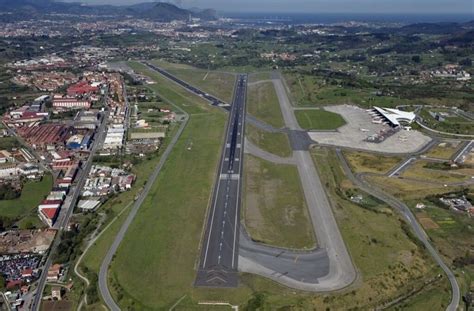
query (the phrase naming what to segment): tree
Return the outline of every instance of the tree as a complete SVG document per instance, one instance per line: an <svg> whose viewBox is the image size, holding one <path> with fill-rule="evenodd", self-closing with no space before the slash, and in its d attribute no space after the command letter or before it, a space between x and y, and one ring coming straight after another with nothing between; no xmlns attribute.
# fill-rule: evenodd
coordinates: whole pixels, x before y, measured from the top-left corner
<svg viewBox="0 0 474 311"><path fill-rule="evenodd" d="M421 61L421 57L419 55L416 55L412 56L412 61L416 63L420 63Z"/></svg>

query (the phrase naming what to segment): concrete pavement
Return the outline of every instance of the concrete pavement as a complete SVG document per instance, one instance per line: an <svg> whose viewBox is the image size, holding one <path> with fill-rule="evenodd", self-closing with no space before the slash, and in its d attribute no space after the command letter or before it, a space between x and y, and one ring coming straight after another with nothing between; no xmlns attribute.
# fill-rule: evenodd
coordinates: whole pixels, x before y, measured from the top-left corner
<svg viewBox="0 0 474 311"><path fill-rule="evenodd" d="M350 285L356 279L357 274L338 228L328 199L315 167L306 142L307 134L299 127L285 89L279 75L273 74L272 79L286 126L289 130L289 136L293 151L293 158L299 173L312 224L317 237L319 249L302 255L304 259L298 264L292 264L283 256L271 256L271 249L274 253L277 249L255 244L250 248L246 239L241 239L241 257L239 264L239 271L258 274L274 280L284 285L294 288L307 291L331 291L341 289ZM290 257L294 257L291 251L285 251Z"/></svg>

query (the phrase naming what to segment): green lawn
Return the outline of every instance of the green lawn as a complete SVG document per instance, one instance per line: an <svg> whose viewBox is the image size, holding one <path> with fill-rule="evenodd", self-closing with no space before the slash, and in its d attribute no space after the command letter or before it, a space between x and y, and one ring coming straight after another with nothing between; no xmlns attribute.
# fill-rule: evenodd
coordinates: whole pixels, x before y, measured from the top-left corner
<svg viewBox="0 0 474 311"><path fill-rule="evenodd" d="M0 150L9 150L13 148L16 148L20 147L20 144L15 137L3 137L1 138L0 139Z"/></svg>
<svg viewBox="0 0 474 311"><path fill-rule="evenodd" d="M228 103L231 103L236 76L236 74L216 71L209 71L188 66L184 66L176 64L168 63L161 61L154 61L157 65L162 66L170 73L210 94L219 98Z"/></svg>
<svg viewBox="0 0 474 311"><path fill-rule="evenodd" d="M39 204L48 194L51 190L52 186L52 177L50 174L46 174L40 182L31 181L27 182L24 186L22 190L21 195L19 198L12 200L0 200L0 216L15 219L19 219L28 216L32 214L36 214L36 209Z"/></svg>
<svg viewBox="0 0 474 311"><path fill-rule="evenodd" d="M315 247L316 242L314 233L305 201L299 175L296 166L288 165L278 165L249 155L244 158L244 186L242 218L249 233L252 238L263 243L275 246L298 249Z"/></svg>
<svg viewBox="0 0 474 311"><path fill-rule="evenodd" d="M217 166L225 124L225 117L220 113L211 113L191 117L182 137L175 148L131 226L114 259L110 272L115 295L119 297L125 293L141 303L146 307L162 308L183 295L182 291L192 284L195 275L193 269L198 256L199 244L206 211L215 177L214 173ZM125 307L133 302L125 298L120 304ZM187 150L188 140L194 143L191 151ZM143 308L135 304L135 308Z"/></svg>
<svg viewBox="0 0 474 311"><path fill-rule="evenodd" d="M357 88L341 87L330 85L321 77L311 75L291 73L284 73L286 83L290 90L292 100L295 106L306 107L320 107L328 105L343 104L356 104L364 107L368 107L372 105L377 105L385 107L394 107L398 104L402 103L406 104L407 102L394 97L384 96L375 96L371 93L376 89L361 89Z"/></svg>
<svg viewBox="0 0 474 311"><path fill-rule="evenodd" d="M277 128L281 128L285 126L282 114L280 108L278 98L272 82L264 82L248 86L247 112L252 115L258 119L267 123Z"/></svg>
<svg viewBox="0 0 474 311"><path fill-rule="evenodd" d="M420 115L423 119L423 123L427 126L433 129L444 132L451 133L469 135L474 135L474 123L468 119L458 116L448 117L443 121L438 121L431 116L429 112L429 108L425 108L421 110ZM433 113L440 110L432 109Z"/></svg>
<svg viewBox="0 0 474 311"><path fill-rule="evenodd" d="M139 72L148 75L157 83L150 86L155 91L159 93L162 98L173 103L190 114L196 113L200 113L208 111L212 108L209 103L200 97L191 93L159 74L149 69L140 63L136 62L128 62L129 66L133 69Z"/></svg>
<svg viewBox="0 0 474 311"><path fill-rule="evenodd" d="M345 120L339 114L320 109L312 109L310 110L295 110L295 115L300 126L302 128L306 130L334 130L346 124Z"/></svg>
<svg viewBox="0 0 474 311"><path fill-rule="evenodd" d="M292 155L292 151L289 140L287 134L283 133L273 133L264 131L250 124L246 124L246 138L253 143L262 149L269 152L282 157L288 157Z"/></svg>
<svg viewBox="0 0 474 311"><path fill-rule="evenodd" d="M376 277L362 275L361 284L353 290L325 295L315 295L286 288L264 278L247 274L241 274L239 287L234 289L203 289L193 287L199 253L198 249L205 221L205 213L213 186L223 132L225 118L215 109L207 110L206 106L198 105L194 107L185 106L185 109L200 109L203 113L192 116L188 126L156 183L151 194L138 214L116 256L110 272L113 296L123 298L118 302L123 309L143 310L148 309L168 309L184 296L176 309L197 310L209 310L208 306L197 306L198 301L225 301L243 306L258 294L261 298L259 303L262 310L279 308L309 310L364 308L393 297L404 291L405 287L420 281L416 277L432 267L430 262L423 261L416 250L412 257L404 255L414 247L400 228L396 226L398 219L369 211L343 201L338 201L335 209L339 211L336 216L354 260L364 262L362 272L370 270ZM95 246L93 260L89 260L97 269L125 214ZM332 185L333 174L323 175L323 184ZM186 150L188 140L195 142L191 151ZM331 165L322 164L321 168L331 172ZM325 154L323 158L334 161L334 155ZM397 242L384 243L391 237L396 238ZM380 236L380 243L370 242L371 237L378 240ZM370 263L379 262L374 268L370 269ZM97 304L93 310L103 310ZM402 266L398 263L406 260L406 264ZM160 87L166 87L170 82L164 83ZM360 214L352 211L360 209Z"/></svg>

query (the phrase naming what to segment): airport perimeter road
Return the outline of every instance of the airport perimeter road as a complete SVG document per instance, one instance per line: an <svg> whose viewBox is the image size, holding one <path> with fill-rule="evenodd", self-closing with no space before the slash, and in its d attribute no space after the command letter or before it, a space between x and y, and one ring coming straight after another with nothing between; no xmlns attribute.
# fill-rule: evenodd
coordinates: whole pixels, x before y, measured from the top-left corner
<svg viewBox="0 0 474 311"><path fill-rule="evenodd" d="M115 302L108 288L107 275L108 277L108 269L113 258L127 231L143 202L147 196L156 179L186 126L190 116L181 109L180 110L185 116L185 118L177 132L162 155L158 164L148 179L146 185L133 205L131 210L116 236L112 244L102 262L100 268L98 280L99 284L99 289L104 302L110 310L116 311L120 310L119 306Z"/></svg>
<svg viewBox="0 0 474 311"><path fill-rule="evenodd" d="M336 152L346 176L359 188L365 192L383 201L396 209L404 216L408 223L412 228L417 237L424 245L437 264L440 266L447 276L451 285L452 293L452 299L446 310L455 311L458 306L460 298L460 290L454 274L447 265L446 265L437 251L431 244L427 235L419 224L416 218L408 207L402 202L390 195L371 185L361 178L353 174L353 173L340 149L336 149Z"/></svg>
<svg viewBox="0 0 474 311"><path fill-rule="evenodd" d="M77 175L78 177L75 185L71 191L73 195L69 195L61 210L55 225L55 228L59 229L52 246L51 246L49 255L42 269L38 282L35 295L31 305L30 310L39 310L43 291L46 283L47 273L52 263L52 257L58 246L61 240L61 233L67 225L72 214L81 190L90 171L95 153L102 144L105 138L105 129L107 121L108 113L106 112L101 114L101 123L96 133L90 154L86 162L82 164Z"/></svg>
<svg viewBox="0 0 474 311"><path fill-rule="evenodd" d="M247 86L247 75L239 75L236 82L233 101L231 108L221 159L213 195L201 252L200 264L195 283L199 287L236 287L238 283L238 258L241 194L241 184L244 142L245 109Z"/></svg>
<svg viewBox="0 0 474 311"><path fill-rule="evenodd" d="M225 102L205 92L177 77L171 74L165 70L151 63L147 62L143 62L141 63L147 66L153 70L158 72L170 80L176 83L184 88L189 91L205 99L210 102L214 106L222 106L226 107L226 110L230 110Z"/></svg>
<svg viewBox="0 0 474 311"><path fill-rule="evenodd" d="M308 253L305 261L297 264L293 264L281 256L267 256L272 252L257 245L246 245L242 243L242 253L239 259L239 271L253 273L261 275L293 288L309 291L332 291L344 288L351 284L356 279L357 274L338 228L331 206L313 162L311 155L307 149L305 136L298 124L279 74L274 73L272 79L285 123L289 131L290 140L293 150L293 159L297 167L301 181L312 224L318 241L318 249L311 253ZM279 250L283 254L292 252ZM256 256L257 251L262 254Z"/></svg>

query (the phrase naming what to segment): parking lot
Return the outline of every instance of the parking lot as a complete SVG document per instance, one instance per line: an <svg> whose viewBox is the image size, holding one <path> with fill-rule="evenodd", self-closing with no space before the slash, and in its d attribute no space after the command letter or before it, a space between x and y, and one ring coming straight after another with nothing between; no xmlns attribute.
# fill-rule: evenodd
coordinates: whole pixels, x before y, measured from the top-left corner
<svg viewBox="0 0 474 311"><path fill-rule="evenodd" d="M314 131L309 133L311 139L321 144L353 148L370 151L389 153L409 153L417 151L431 141L431 138L417 131L411 131L401 130L379 143L370 142L364 141L369 137L378 134L383 131L389 129L390 125L380 124L374 124L371 115L364 109L350 105L339 105L337 106L329 106L325 107L326 110L340 114L346 121L346 125L339 128L334 132L318 132Z"/></svg>

